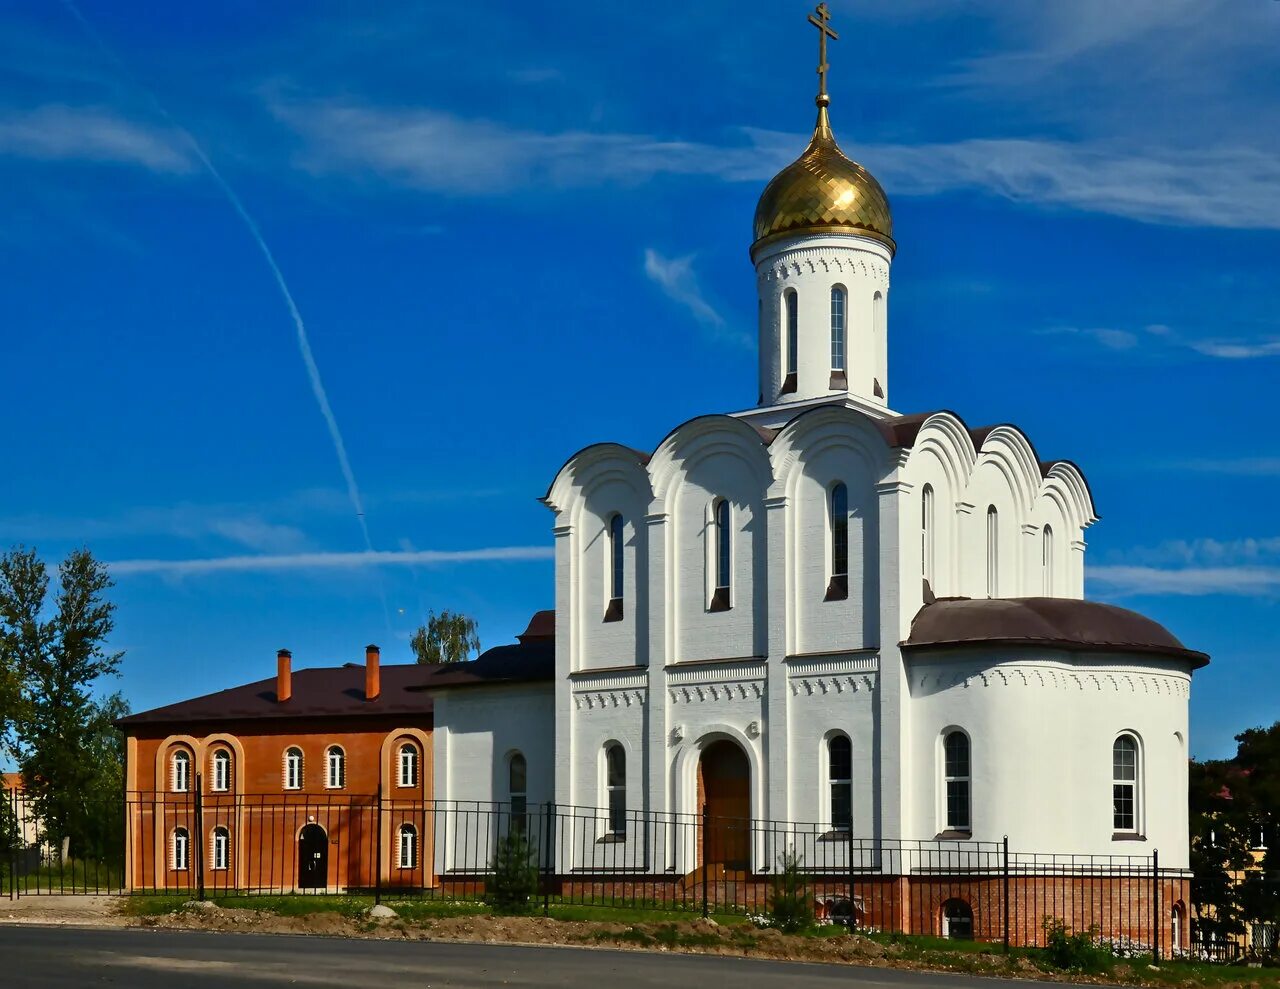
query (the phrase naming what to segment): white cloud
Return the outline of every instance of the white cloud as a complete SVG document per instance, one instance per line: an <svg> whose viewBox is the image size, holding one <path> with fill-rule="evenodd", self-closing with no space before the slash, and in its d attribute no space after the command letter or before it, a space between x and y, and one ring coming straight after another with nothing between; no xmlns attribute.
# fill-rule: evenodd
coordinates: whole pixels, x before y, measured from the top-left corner
<svg viewBox="0 0 1280 989"><path fill-rule="evenodd" d="M1246 360L1280 356L1280 340L1248 341L1229 341L1189 338L1162 324L1144 326L1144 335L1124 329L1105 328L1050 327L1037 332L1046 335L1071 335L1092 340L1109 350L1133 350L1146 338L1157 347L1190 350L1200 355L1218 359L1235 360Z"/></svg>
<svg viewBox="0 0 1280 989"><path fill-rule="evenodd" d="M1269 597L1280 594L1280 567L1190 567L1177 569L1143 566L1115 565L1089 566L1087 573L1088 581L1112 596L1157 595L1187 596L1227 595L1232 596Z"/></svg>
<svg viewBox="0 0 1280 989"><path fill-rule="evenodd" d="M26 111L11 110L0 112L0 155L43 161L86 162L132 165L162 173L183 173L191 170L192 162L183 150L176 134L130 121L107 109L53 104Z"/></svg>
<svg viewBox="0 0 1280 989"><path fill-rule="evenodd" d="M1268 597L1280 595L1280 536L1223 540L1205 538L1190 540L1169 540L1154 546L1133 548L1113 556L1119 562L1088 566L1087 577L1091 584L1114 596L1149 595L1201 596L1210 595L1257 596Z"/></svg>
<svg viewBox="0 0 1280 989"><path fill-rule="evenodd" d="M644 258L644 270L647 277L657 285L669 298L687 308L697 321L716 330L722 330L725 326L725 320L705 298L693 267L694 255L677 258L668 258L651 248L646 248Z"/></svg>
<svg viewBox="0 0 1280 989"><path fill-rule="evenodd" d="M293 554L238 556L177 560L155 559L136 559L111 562L108 566L114 575L158 574L178 577L230 572L269 572L311 570L347 570L389 566L437 565L454 563L539 561L554 559L553 547L503 547L453 551L417 550L297 553Z"/></svg>
<svg viewBox="0 0 1280 989"><path fill-rule="evenodd" d="M615 184L636 184L664 174L763 183L802 151L808 136L742 127L745 143L717 145L637 134L581 131L542 132L420 107L381 108L352 101L273 101L271 110L305 139L299 161L313 173L368 175L421 191L491 197ZM849 148L897 196L931 196L968 190L1031 205L1102 213L1143 222L1215 227L1280 229L1280 199L1271 194L1280 182L1280 156L1242 145L1193 150L1153 145L1137 154L1114 144L1004 138L925 144L867 144Z"/></svg>
<svg viewBox="0 0 1280 989"><path fill-rule="evenodd" d="M1047 335L1068 335L1081 336L1095 341L1107 349L1118 350L1127 350L1135 348L1139 342L1137 335L1129 331L1109 328L1053 327L1038 332Z"/></svg>
<svg viewBox="0 0 1280 989"><path fill-rule="evenodd" d="M1199 459L1180 462L1174 466L1179 468L1199 472L1241 476L1280 477L1280 457L1255 456L1249 457L1214 459Z"/></svg>
<svg viewBox="0 0 1280 989"><path fill-rule="evenodd" d="M1280 340L1273 339L1259 342L1237 342L1213 340L1200 340L1187 343L1192 349L1204 355L1218 358L1235 360L1250 359L1280 355Z"/></svg>

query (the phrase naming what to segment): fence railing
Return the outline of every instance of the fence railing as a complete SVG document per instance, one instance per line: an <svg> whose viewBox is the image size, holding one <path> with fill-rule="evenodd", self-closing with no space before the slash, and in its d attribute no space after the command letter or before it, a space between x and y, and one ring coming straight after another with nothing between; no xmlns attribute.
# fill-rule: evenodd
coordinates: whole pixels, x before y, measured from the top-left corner
<svg viewBox="0 0 1280 989"><path fill-rule="evenodd" d="M81 891L206 896L357 893L389 898L483 899L500 839L519 835L537 875L541 904L581 904L702 913L765 913L786 857L794 856L821 918L877 931L978 939L1015 945L1043 944L1045 918L1058 918L1075 930L1090 929L1138 954L1189 949L1189 875L1182 870L1161 869L1157 855L1079 855L1026 852L1001 843L946 839L914 841L861 837L825 824L606 809L566 805L415 800L340 792L273 794L130 792L113 811L121 825L122 846L92 862L63 857L54 849L15 849L8 858L8 893L12 896Z"/></svg>

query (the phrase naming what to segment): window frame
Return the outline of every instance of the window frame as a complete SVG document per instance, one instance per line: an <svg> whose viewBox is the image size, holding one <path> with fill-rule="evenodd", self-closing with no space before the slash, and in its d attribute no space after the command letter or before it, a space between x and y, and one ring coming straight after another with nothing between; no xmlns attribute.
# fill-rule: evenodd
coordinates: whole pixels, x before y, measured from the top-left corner
<svg viewBox="0 0 1280 989"><path fill-rule="evenodd" d="M972 784L973 762L973 749L972 740L968 732L957 726L950 726L943 731L940 737L940 775L942 798L941 833L973 834L973 789ZM954 772L949 745L952 738L963 739L965 747L964 772ZM957 802L959 793L963 793L963 805ZM953 812L963 809L963 815Z"/></svg>
<svg viewBox="0 0 1280 989"><path fill-rule="evenodd" d="M848 361L848 290L840 283L831 286L830 301L830 361L831 371L837 373L847 373Z"/></svg>
<svg viewBox="0 0 1280 989"><path fill-rule="evenodd" d="M420 760L418 746L412 742L404 741L397 748L397 788L416 788L419 784L419 770ZM407 763L411 771L407 783L405 770Z"/></svg>
<svg viewBox="0 0 1280 989"><path fill-rule="evenodd" d="M230 836L229 829L221 824L214 827L211 834L210 867L212 871L225 871L229 869L230 853Z"/></svg>
<svg viewBox="0 0 1280 989"><path fill-rule="evenodd" d="M936 593L935 580L935 546L936 532L935 513L936 493L932 484L927 483L922 487L921 500L921 573L923 581L927 582L931 591Z"/></svg>
<svg viewBox="0 0 1280 989"><path fill-rule="evenodd" d="M191 773L192 756L186 749L180 748L173 751L170 757L170 792L177 793L190 793L192 788Z"/></svg>
<svg viewBox="0 0 1280 989"><path fill-rule="evenodd" d="M397 829L397 868L408 870L416 869L418 861L418 830L414 824L407 822L402 822ZM408 850L409 854L406 862L406 839L408 839Z"/></svg>
<svg viewBox="0 0 1280 989"><path fill-rule="evenodd" d="M1042 592L1044 597L1052 597L1054 593L1054 555L1053 532L1051 524L1047 523L1042 528L1041 548L1042 552Z"/></svg>
<svg viewBox="0 0 1280 989"><path fill-rule="evenodd" d="M732 608L734 555L733 536L733 508L726 497L717 497L710 504L708 526L711 536L707 564L708 568L707 611L724 611Z"/></svg>
<svg viewBox="0 0 1280 989"><path fill-rule="evenodd" d="M1143 755L1140 737L1130 729L1116 733L1111 748L1111 758L1112 766L1111 779L1112 785L1113 835L1123 837L1139 836L1143 833L1141 788L1143 780ZM1121 776L1117 758L1122 742L1128 742L1133 755L1131 780ZM1129 791L1128 825L1124 824L1125 814L1120 805L1122 788Z"/></svg>
<svg viewBox="0 0 1280 989"><path fill-rule="evenodd" d="M178 826L171 831L170 865L172 871L179 872L190 871L190 834L186 827Z"/></svg>
<svg viewBox="0 0 1280 989"><path fill-rule="evenodd" d="M827 787L827 818L831 831L843 834L853 834L853 749L851 737L843 731L836 731L829 734L824 745L825 769L825 776ZM842 743L847 749L847 776L838 776L836 762L836 743ZM837 820L837 809L838 805L837 788L843 789L843 801L847 810L847 820L843 822Z"/></svg>
<svg viewBox="0 0 1280 989"><path fill-rule="evenodd" d="M999 597L999 512L995 504L989 504L986 514L986 598L993 599Z"/></svg>
<svg viewBox="0 0 1280 989"><path fill-rule="evenodd" d="M507 780L508 802L510 810L510 824L513 832L526 833L528 823L528 759L518 750L514 750L507 757ZM522 788L516 788L516 767L518 763L520 767Z"/></svg>
<svg viewBox="0 0 1280 989"><path fill-rule="evenodd" d="M626 751L620 742L611 741L605 744L603 751L603 776L606 816L605 833L610 836L625 836L627 831L626 808L627 791L626 758ZM615 783L615 768L620 768L620 781ZM615 757L620 760L620 767L615 766L613 761Z"/></svg>
<svg viewBox="0 0 1280 989"><path fill-rule="evenodd" d="M841 481L831 484L828 494L829 552L829 574L832 579L843 578L847 581L849 574L849 519L850 515L848 485ZM838 503L837 495L842 495L842 504Z"/></svg>
<svg viewBox="0 0 1280 989"><path fill-rule="evenodd" d="M606 539L606 551L605 559L606 569L605 578L606 596L604 621L617 621L622 619L625 589L625 518L621 512L613 512L608 518L605 529Z"/></svg>
<svg viewBox="0 0 1280 989"><path fill-rule="evenodd" d="M346 784L346 768L345 751L342 746L335 743L325 747L325 788L333 790L344 789ZM338 781L334 783L334 770L336 764Z"/></svg>
<svg viewBox="0 0 1280 989"><path fill-rule="evenodd" d="M305 788L305 758L302 749L297 746L288 746L284 752L283 759L284 791L299 791ZM291 781L291 774L294 764L296 764L296 781Z"/></svg>
<svg viewBox="0 0 1280 989"><path fill-rule="evenodd" d="M216 748L211 755L211 792L228 792L231 788L231 772L232 762L230 750L223 748Z"/></svg>

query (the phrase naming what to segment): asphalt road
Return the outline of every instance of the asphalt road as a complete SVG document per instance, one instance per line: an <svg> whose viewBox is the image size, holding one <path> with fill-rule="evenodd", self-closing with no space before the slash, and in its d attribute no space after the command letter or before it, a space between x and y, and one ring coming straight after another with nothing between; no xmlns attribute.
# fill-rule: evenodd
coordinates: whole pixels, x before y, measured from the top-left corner
<svg viewBox="0 0 1280 989"><path fill-rule="evenodd" d="M486 944L358 940L318 937L14 925L0 927L0 984L8 989L65 989L69 987L120 986L135 989L236 987L240 989L279 989L283 986L316 987L393 987L479 989L502 986L628 989L685 987L745 989L819 989L887 987L894 989L939 989L950 986L1003 988L1044 984L889 970L689 955Z"/></svg>

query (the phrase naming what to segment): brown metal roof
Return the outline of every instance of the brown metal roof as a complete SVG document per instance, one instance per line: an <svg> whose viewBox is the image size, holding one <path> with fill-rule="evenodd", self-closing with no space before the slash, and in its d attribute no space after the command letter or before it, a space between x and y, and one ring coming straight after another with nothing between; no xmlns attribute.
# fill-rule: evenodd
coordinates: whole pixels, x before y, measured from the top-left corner
<svg viewBox="0 0 1280 989"><path fill-rule="evenodd" d="M542 610L533 615L525 632L518 636L518 643L490 648L472 662L442 665L436 668L411 689L415 691L428 691L442 687L473 686L551 681L555 674L555 610Z"/></svg>
<svg viewBox="0 0 1280 989"><path fill-rule="evenodd" d="M432 713L431 697L407 689L419 683L437 667L429 664L383 664L380 668L380 696L372 701L365 701L365 665L348 664L344 666L295 670L292 674L292 697L281 704L276 699L276 678L273 677L121 718L116 724L122 728L169 723L314 718L334 718L425 715Z"/></svg>
<svg viewBox="0 0 1280 989"><path fill-rule="evenodd" d="M900 645L905 649L968 647L999 645L1033 645L1077 651L1097 651L1153 654L1188 660L1194 670L1208 664L1210 658L1204 653L1187 649L1175 636L1157 622L1134 611L1107 604L1074 599L1033 597L1006 599L947 598L923 606L913 620L910 636Z"/></svg>

